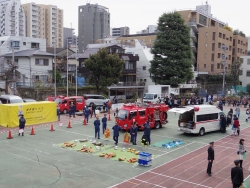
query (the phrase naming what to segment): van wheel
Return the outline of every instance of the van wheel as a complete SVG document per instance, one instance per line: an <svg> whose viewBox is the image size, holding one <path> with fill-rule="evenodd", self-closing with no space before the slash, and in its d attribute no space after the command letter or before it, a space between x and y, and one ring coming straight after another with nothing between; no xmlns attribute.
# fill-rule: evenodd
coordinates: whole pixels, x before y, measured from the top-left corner
<svg viewBox="0 0 250 188"><path fill-rule="evenodd" d="M201 136L204 136L205 134L205 129L203 128L201 128L199 132L200 137Z"/></svg>
<svg viewBox="0 0 250 188"><path fill-rule="evenodd" d="M67 109L64 109L63 112L65 114L69 113L68 112Z"/></svg>
<svg viewBox="0 0 250 188"><path fill-rule="evenodd" d="M158 120L155 124L155 129L159 129L161 126L160 122Z"/></svg>

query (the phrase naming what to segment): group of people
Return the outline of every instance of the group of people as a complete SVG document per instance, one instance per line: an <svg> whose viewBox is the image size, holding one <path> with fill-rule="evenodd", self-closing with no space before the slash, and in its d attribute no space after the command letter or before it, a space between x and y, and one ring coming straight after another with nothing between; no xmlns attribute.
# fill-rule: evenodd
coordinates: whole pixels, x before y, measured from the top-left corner
<svg viewBox="0 0 250 188"><path fill-rule="evenodd" d="M234 166L231 170L231 179L233 186L233 188L239 188L242 186L243 186L244 177L243 172L243 166L242 168L243 160L244 156L247 151L245 150L244 143L244 139L240 139L238 147L237 155L238 153L239 157L240 158L234 161L235 167ZM213 162L215 158L214 146L214 142L210 142L209 145L207 152L208 152L208 156L207 161L208 159L207 173L211 178L212 174L212 168Z"/></svg>
<svg viewBox="0 0 250 188"><path fill-rule="evenodd" d="M200 105L204 104L204 99L200 97L194 97L196 96L190 97L168 97L168 96L164 98L163 101L159 98L158 99L158 103L164 102L167 105L171 108L180 106L197 105L197 104Z"/></svg>

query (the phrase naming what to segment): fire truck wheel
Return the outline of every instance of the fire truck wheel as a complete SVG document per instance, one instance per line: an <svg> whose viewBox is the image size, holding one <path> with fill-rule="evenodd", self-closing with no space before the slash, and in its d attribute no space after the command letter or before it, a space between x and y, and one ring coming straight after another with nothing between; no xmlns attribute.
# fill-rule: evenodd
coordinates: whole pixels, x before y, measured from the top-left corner
<svg viewBox="0 0 250 188"><path fill-rule="evenodd" d="M67 109L64 109L63 112L65 114L69 113L68 112Z"/></svg>
<svg viewBox="0 0 250 188"><path fill-rule="evenodd" d="M156 122L155 123L155 129L159 129L161 126L160 122L158 121Z"/></svg>
<svg viewBox="0 0 250 188"><path fill-rule="evenodd" d="M201 128L199 132L200 137L201 136L204 136L205 134L205 129L203 128Z"/></svg>

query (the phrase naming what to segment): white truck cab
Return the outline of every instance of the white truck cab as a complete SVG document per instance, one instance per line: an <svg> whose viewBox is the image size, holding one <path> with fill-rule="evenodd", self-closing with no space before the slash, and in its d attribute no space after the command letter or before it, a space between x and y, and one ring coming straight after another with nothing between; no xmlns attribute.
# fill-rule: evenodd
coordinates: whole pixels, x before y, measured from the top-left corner
<svg viewBox="0 0 250 188"><path fill-rule="evenodd" d="M224 113L219 109L215 106L209 105L193 105L191 106L187 106L178 108L174 108L168 111L168 112L172 112L178 114L179 114L178 126L178 130L185 133L189 133L198 134L202 136L207 132L217 131L220 130L220 115L224 115L226 117Z"/></svg>
<svg viewBox="0 0 250 188"><path fill-rule="evenodd" d="M150 103L148 102L154 103L158 102L158 98L160 97L160 98L162 97L158 94L156 93L145 93L143 99L143 103Z"/></svg>

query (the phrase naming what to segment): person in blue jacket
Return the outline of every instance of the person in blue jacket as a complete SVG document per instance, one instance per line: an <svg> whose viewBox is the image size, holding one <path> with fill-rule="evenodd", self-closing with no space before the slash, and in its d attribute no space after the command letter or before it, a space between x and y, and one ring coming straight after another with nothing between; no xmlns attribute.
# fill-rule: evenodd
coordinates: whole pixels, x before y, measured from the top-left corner
<svg viewBox="0 0 250 188"><path fill-rule="evenodd" d="M103 135L105 131L107 126L107 118L105 113L104 116L102 119L102 123Z"/></svg>
<svg viewBox="0 0 250 188"><path fill-rule="evenodd" d="M57 106L57 113L58 121L60 121L60 102Z"/></svg>
<svg viewBox="0 0 250 188"><path fill-rule="evenodd" d="M24 118L23 114L19 115L21 116L19 120L19 129L23 129L22 136L24 136L24 130L26 122L25 118ZM17 135L20 136L20 133Z"/></svg>
<svg viewBox="0 0 250 188"><path fill-rule="evenodd" d="M72 114L75 119L75 115L76 107L72 101L70 106L69 113L69 118L70 116L71 118Z"/></svg>
<svg viewBox="0 0 250 188"><path fill-rule="evenodd" d="M95 133L95 140L97 137L97 135L99 140L100 138L100 121L98 116L96 116L96 120L94 121Z"/></svg>
<svg viewBox="0 0 250 188"><path fill-rule="evenodd" d="M112 128L113 130L113 140L115 141L115 145L119 144L118 143L119 131L122 130L120 126L119 126L117 122L116 123Z"/></svg>
<svg viewBox="0 0 250 188"><path fill-rule="evenodd" d="M149 122L148 120L144 125L144 135L146 138L149 145L150 145L151 141L150 137L151 129Z"/></svg>
<svg viewBox="0 0 250 188"><path fill-rule="evenodd" d="M133 144L133 145L137 145L136 142L137 136L138 128L136 124L136 122L134 122L130 129L131 140Z"/></svg>
<svg viewBox="0 0 250 188"><path fill-rule="evenodd" d="M84 109L83 110L85 120L86 118L87 123L88 123L90 112L90 110L86 105Z"/></svg>

